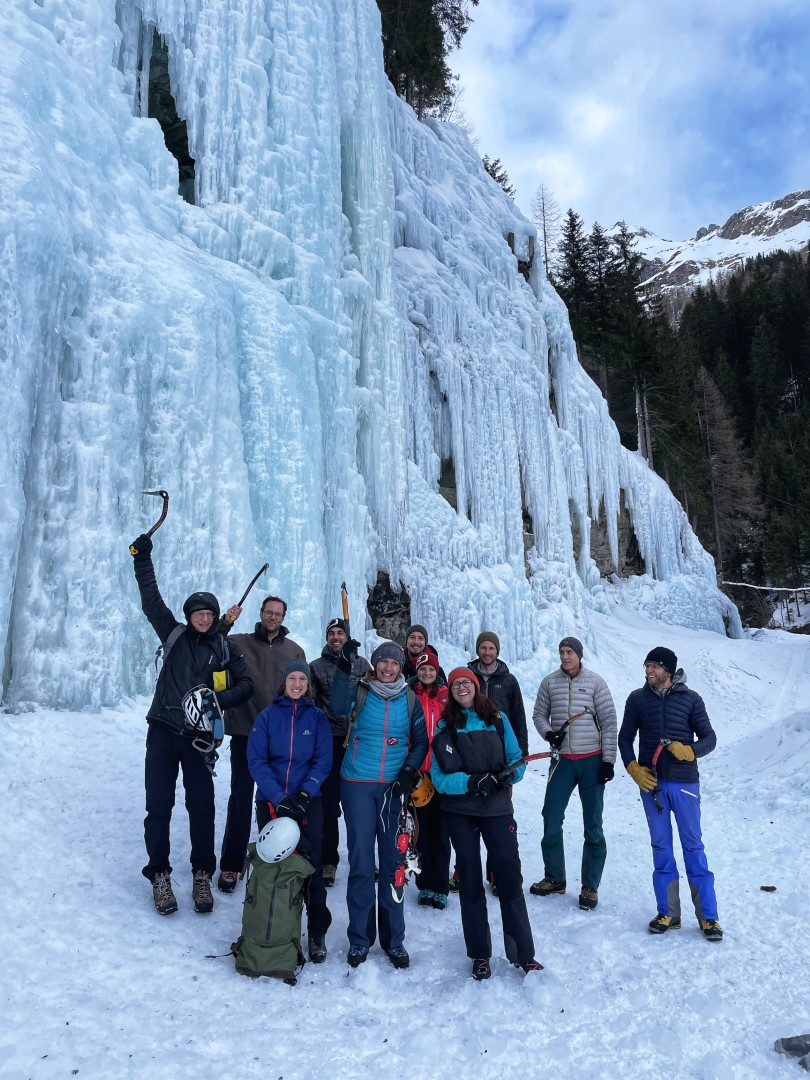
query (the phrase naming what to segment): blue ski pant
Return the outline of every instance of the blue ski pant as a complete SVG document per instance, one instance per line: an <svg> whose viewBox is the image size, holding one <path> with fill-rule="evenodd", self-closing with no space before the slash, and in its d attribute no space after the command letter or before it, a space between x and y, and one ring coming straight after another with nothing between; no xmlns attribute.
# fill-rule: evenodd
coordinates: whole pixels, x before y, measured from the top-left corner
<svg viewBox="0 0 810 1080"><path fill-rule="evenodd" d="M397 903L392 892L398 857L396 842L398 819L402 804L402 797L392 797L390 783L348 781L341 779L341 800L346 827L349 870L347 889L347 903L349 919L348 936L350 944L367 949L373 944L375 898L378 900L380 921L380 943L385 951L403 945L405 932L404 903ZM375 896L375 847L379 863L379 877Z"/></svg>
<svg viewBox="0 0 810 1080"><path fill-rule="evenodd" d="M713 875L709 869L701 836L700 805L700 783L684 783L672 781L659 781L658 799L663 809L659 813L651 794L642 792L642 801L649 826L653 855L653 884L659 913L680 918L679 875L673 848L672 815L675 819L683 854L686 875L697 917L712 920L718 919Z"/></svg>
<svg viewBox="0 0 810 1080"><path fill-rule="evenodd" d="M582 758L561 757L549 777L543 806L544 832L541 845L545 876L551 880L561 882L566 880L563 828L566 809L573 791L578 788L582 808L584 839L581 868L581 885L598 889L605 865L607 850L602 824L605 787L599 780L602 755L596 754Z"/></svg>

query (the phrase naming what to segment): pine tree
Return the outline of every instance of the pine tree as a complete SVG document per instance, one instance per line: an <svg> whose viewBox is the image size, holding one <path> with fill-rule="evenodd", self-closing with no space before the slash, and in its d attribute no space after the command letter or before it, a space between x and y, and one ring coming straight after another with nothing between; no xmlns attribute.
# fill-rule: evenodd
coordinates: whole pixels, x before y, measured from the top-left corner
<svg viewBox="0 0 810 1080"><path fill-rule="evenodd" d="M486 171L503 189L510 197L515 198L516 190L511 184L506 169L503 167L499 158L492 160L486 155L482 158L482 163Z"/></svg>

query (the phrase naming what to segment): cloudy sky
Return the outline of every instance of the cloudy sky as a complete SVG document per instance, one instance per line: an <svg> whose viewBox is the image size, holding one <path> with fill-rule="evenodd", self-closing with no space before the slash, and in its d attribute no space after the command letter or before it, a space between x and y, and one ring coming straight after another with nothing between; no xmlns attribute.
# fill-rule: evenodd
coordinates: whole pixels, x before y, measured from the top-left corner
<svg viewBox="0 0 810 1080"><path fill-rule="evenodd" d="M448 59L464 90L461 106L477 137L480 153L501 159L517 191L517 204L529 216L531 198L540 182L549 187L563 210L572 205L589 225L595 220L608 227L621 218L671 239L686 239L704 224L723 221L738 208L810 186L810 4L802 0L482 0L461 49Z"/></svg>

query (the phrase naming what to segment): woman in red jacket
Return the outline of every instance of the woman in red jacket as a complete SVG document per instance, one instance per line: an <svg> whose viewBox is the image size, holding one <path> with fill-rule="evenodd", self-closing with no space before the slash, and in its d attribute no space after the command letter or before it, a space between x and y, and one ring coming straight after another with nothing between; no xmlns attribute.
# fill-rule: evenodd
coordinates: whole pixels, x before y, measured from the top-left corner
<svg viewBox="0 0 810 1080"><path fill-rule="evenodd" d="M429 749L420 769L419 783L412 796L418 825L417 848L420 856L421 870L419 877L420 890L417 904L442 910L446 908L448 899L448 886L451 846L439 799L434 793L430 773L432 755ZM416 661L416 676L409 682L423 708L428 736L431 741L448 698L448 689L440 675L439 659L434 649L428 646Z"/></svg>

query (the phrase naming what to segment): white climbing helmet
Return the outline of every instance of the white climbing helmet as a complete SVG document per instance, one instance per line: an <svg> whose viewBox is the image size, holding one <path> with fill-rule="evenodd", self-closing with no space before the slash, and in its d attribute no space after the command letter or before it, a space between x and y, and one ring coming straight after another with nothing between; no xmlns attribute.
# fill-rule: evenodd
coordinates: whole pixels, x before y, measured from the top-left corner
<svg viewBox="0 0 810 1080"><path fill-rule="evenodd" d="M260 832L256 845L257 853L264 862L272 864L281 862L294 852L300 838L300 828L294 819L287 817L279 817L268 822Z"/></svg>

